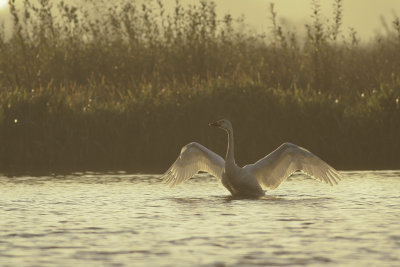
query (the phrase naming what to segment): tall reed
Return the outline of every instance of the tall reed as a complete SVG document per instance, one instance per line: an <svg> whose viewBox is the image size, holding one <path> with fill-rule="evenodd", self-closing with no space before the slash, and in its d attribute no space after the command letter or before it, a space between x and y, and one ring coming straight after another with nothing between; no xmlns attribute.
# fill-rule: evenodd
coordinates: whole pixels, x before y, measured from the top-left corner
<svg viewBox="0 0 400 267"><path fill-rule="evenodd" d="M227 116L233 123L237 145L237 163L241 165L253 162L287 141L306 147L337 168L358 169L399 168L397 152L400 148L400 76L400 35L398 19L394 19L392 32L367 44L361 44L354 29L348 38L341 39L342 1L334 0L335 10L332 24L322 21L318 1L312 1L314 23L307 26L307 37L303 41L295 33L285 32L277 22L277 15L272 4L270 12L272 29L265 37L245 30L244 21L236 20L229 14L218 20L213 2L200 1L198 5L183 7L178 0L173 14L166 14L162 1L146 1L139 7L126 0L110 6L104 1L87 1L85 5L74 7L61 2L53 8L49 0L40 0L39 8L24 0L23 10L17 10L13 0L9 3L15 26L11 38L6 39L3 31L0 36L0 170L111 170L122 169L136 171L161 172L176 158L182 146L192 141L196 141L223 155L226 148L226 136L206 124Z"/></svg>
<svg viewBox="0 0 400 267"><path fill-rule="evenodd" d="M382 83L390 83L400 76L400 59L398 18L394 19L392 33L362 46L355 31L350 32L351 36L340 41L343 12L342 0L334 0L335 11L331 23L322 21L318 1L314 0L313 24L307 26L307 37L303 40L291 32L285 33L276 20L277 13L271 8L273 31L265 37L246 28L244 22L235 20L228 14L221 19L217 19L215 2L199 1L198 5L183 7L178 0L173 14L166 14L162 1L147 0L140 6L133 5L131 1L121 0L112 5L102 1L86 1L85 5L76 7L67 5L62 2L54 7L49 0L39 0L40 6L36 7L27 0L23 0L23 10L17 10L13 0L9 3L15 29L10 39L0 38L0 84L4 87L32 89L52 83L57 86L72 83L79 85L93 85L103 82L124 89L135 88L132 92L138 98L140 84L151 84L151 93L159 93L168 83L185 83L189 86L201 80L224 78L234 79L244 75L274 88L281 87L311 88L320 92L357 96L356 92L371 91L379 88Z"/></svg>

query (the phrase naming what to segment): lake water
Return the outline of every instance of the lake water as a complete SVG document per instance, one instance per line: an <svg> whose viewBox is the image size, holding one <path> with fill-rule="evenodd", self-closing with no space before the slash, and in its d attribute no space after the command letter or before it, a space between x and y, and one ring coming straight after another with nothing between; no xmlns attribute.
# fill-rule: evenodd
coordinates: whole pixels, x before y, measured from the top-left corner
<svg viewBox="0 0 400 267"><path fill-rule="evenodd" d="M332 187L297 173L261 199L233 199L216 179L206 174L199 175L172 189L160 184L159 175L133 175L122 173L101 174L89 173L55 177L0 177L0 266L218 266L400 266L400 171L358 172L344 172L340 185Z"/></svg>

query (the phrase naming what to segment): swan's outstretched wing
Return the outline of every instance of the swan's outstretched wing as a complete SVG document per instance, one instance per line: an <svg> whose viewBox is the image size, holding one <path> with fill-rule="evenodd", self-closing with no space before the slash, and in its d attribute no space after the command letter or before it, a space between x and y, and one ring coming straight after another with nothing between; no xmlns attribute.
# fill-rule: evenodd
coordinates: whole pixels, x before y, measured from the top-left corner
<svg viewBox="0 0 400 267"><path fill-rule="evenodd" d="M271 153L254 164L245 166L246 169L256 178L261 185L271 189L275 189L288 177L294 172L298 170L316 179L333 185L333 183L337 184L341 176L338 171L337 171L325 162L306 149L290 143L285 143Z"/></svg>
<svg viewBox="0 0 400 267"><path fill-rule="evenodd" d="M181 183L189 179L194 175L200 171L204 171L210 173L219 179L221 179L223 169L224 169L225 162L222 157L213 152L205 147L195 142L193 142L182 148L180 156L177 159L172 165L160 178L164 180L162 181L171 187L172 187Z"/></svg>

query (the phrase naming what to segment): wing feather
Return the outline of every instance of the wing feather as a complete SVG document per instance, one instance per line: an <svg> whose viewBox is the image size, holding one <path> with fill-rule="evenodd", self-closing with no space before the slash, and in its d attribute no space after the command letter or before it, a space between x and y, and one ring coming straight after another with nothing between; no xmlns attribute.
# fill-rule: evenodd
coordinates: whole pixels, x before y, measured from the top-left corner
<svg viewBox="0 0 400 267"><path fill-rule="evenodd" d="M173 187L189 179L193 176L200 171L204 171L209 173L220 179L225 165L224 159L215 153L203 146L195 142L193 142L182 148L181 153L174 163L172 165L160 178L165 183L171 187Z"/></svg>
<svg viewBox="0 0 400 267"><path fill-rule="evenodd" d="M294 172L298 170L310 176L315 179L319 180L331 185L336 184L341 180L341 176L339 172L306 149L290 143L285 143L268 155L255 163L254 164L245 166L264 188L275 189L288 177Z"/></svg>

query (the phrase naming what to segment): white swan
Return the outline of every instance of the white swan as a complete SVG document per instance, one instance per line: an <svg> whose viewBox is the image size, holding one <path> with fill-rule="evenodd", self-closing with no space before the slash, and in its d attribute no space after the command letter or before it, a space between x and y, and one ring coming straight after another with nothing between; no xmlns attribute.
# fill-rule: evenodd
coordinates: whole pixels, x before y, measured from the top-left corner
<svg viewBox="0 0 400 267"><path fill-rule="evenodd" d="M182 148L180 155L172 165L160 178L168 185L172 187L181 183L187 180L200 171L208 172L217 177L233 196L263 196L265 193L262 187L270 189L275 189L288 177L294 172L298 170L316 179L332 185L340 180L341 174L329 165L306 149L290 143L284 143L274 151L265 157L253 164L244 166L243 169L237 166L234 159L234 150L233 131L231 123L227 120L223 119L209 125L218 127L227 131L228 135L228 146L225 161L221 157L200 144L193 142Z"/></svg>

